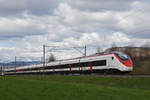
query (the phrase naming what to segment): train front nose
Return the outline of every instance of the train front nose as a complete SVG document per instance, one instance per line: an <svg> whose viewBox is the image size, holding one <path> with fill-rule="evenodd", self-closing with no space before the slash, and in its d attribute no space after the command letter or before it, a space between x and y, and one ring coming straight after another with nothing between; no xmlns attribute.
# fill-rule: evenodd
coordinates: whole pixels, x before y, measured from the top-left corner
<svg viewBox="0 0 150 100"><path fill-rule="evenodd" d="M131 59L128 60L126 61L127 60L121 61L126 67L132 67L133 66L132 63Z"/></svg>
<svg viewBox="0 0 150 100"><path fill-rule="evenodd" d="M121 63L126 67L132 67L133 66L131 58L127 55L123 53L118 52L114 54L116 54L116 56Z"/></svg>

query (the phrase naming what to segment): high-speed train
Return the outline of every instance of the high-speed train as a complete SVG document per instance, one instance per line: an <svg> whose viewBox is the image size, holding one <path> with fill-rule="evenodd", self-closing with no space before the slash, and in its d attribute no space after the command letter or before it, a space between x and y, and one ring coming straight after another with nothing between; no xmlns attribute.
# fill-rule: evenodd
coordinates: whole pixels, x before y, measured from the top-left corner
<svg viewBox="0 0 150 100"><path fill-rule="evenodd" d="M133 66L131 58L127 55L121 52L110 52L112 53L107 53L90 56L76 58L72 59L57 61L52 62L48 63L44 66L43 65L43 64L34 65L24 66L13 68L4 69L4 71L3 71L5 75L19 75L26 74L44 74L61 73L65 74L74 73L83 73L83 74L88 72L92 73L96 72L98 73L102 71L108 72L111 71L127 72L131 72L133 70Z"/></svg>

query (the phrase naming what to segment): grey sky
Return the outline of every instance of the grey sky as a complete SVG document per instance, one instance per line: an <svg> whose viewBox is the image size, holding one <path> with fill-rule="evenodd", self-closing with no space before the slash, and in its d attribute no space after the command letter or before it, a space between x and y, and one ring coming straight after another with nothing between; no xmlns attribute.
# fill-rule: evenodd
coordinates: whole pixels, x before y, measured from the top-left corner
<svg viewBox="0 0 150 100"><path fill-rule="evenodd" d="M74 46L93 45L97 45L103 47L110 47L114 42L119 46L123 46L132 45L139 46L144 44L150 42L150 17L149 19L150 13L150 4L149 0L0 0L0 54L1 58L5 61L9 60L9 61L13 59L15 55L20 56L25 56L30 58L39 57L42 55L42 44L57 45ZM69 54L66 56L73 56L67 52L63 52L62 55Z"/></svg>

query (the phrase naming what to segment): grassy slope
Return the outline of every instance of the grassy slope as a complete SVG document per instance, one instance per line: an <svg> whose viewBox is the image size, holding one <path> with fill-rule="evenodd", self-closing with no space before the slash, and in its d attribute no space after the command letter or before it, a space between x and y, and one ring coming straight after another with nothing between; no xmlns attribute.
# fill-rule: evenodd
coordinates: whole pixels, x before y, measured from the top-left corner
<svg viewBox="0 0 150 100"><path fill-rule="evenodd" d="M10 77L0 78L0 100L144 100L149 100L150 98L150 78L116 78L88 76L51 76L42 78L40 77L29 77L25 76L27 77Z"/></svg>
<svg viewBox="0 0 150 100"><path fill-rule="evenodd" d="M144 61L142 61L137 64L139 65L134 66L134 69L132 73L135 74L150 74L150 59Z"/></svg>

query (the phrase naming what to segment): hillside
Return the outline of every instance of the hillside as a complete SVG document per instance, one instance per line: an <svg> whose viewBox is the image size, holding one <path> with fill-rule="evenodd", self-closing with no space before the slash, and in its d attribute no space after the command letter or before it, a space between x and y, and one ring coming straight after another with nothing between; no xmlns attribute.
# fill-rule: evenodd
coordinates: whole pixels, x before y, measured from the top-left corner
<svg viewBox="0 0 150 100"><path fill-rule="evenodd" d="M107 52L116 51L120 51L125 53L129 55L131 58L133 62L134 66L134 72L133 70L132 74L150 74L150 48L142 47L112 47L114 48L110 48L105 51Z"/></svg>

